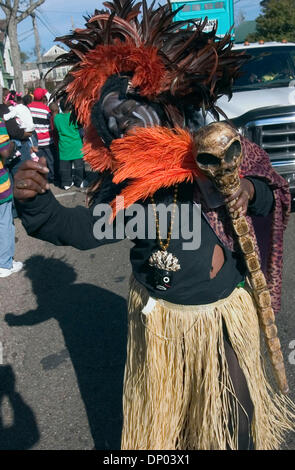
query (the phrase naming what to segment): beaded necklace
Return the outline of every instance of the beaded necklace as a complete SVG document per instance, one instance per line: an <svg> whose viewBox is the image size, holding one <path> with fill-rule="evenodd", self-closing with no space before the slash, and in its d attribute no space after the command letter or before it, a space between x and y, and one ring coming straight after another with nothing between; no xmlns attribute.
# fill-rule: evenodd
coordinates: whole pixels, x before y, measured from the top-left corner
<svg viewBox="0 0 295 470"><path fill-rule="evenodd" d="M177 205L178 185L176 185L174 189L173 206L169 230L168 230L166 242L162 240L160 232L160 225L159 218L157 213L155 201L153 196L151 196L151 200L155 218L156 226L156 231L157 241L161 249L156 251L149 257L149 265L154 268L154 280L155 288L159 290L166 290L171 287L172 281L172 273L181 269L178 259L173 254L168 252L167 250L170 244Z"/></svg>

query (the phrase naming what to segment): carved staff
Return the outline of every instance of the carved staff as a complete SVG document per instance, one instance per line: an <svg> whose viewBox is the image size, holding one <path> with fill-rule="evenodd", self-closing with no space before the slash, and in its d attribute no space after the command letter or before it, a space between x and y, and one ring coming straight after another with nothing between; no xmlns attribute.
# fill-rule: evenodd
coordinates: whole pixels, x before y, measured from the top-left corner
<svg viewBox="0 0 295 470"><path fill-rule="evenodd" d="M196 133L194 138L198 154L196 160L199 167L206 176L212 180L219 191L226 197L233 195L239 188L240 184L239 169L243 156L241 143L239 135L232 127L224 123L214 123L202 128ZM259 320L261 328L264 334L279 389L283 394L287 394L289 390L285 370L283 357L275 323L275 316L271 304L271 296L261 267L254 237L251 236L248 223L246 217L240 215L239 210L229 214L232 220L233 228L244 256L249 275L249 280L257 306ZM227 205L228 210L233 202Z"/></svg>

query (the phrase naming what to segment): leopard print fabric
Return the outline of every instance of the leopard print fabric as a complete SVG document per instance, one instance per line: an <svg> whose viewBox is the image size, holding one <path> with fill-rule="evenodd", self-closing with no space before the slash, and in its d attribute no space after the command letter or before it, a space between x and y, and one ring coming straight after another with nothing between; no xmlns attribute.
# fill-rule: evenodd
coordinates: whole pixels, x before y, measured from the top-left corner
<svg viewBox="0 0 295 470"><path fill-rule="evenodd" d="M291 199L288 184L281 176L276 173L272 167L267 153L257 145L251 142L246 139L242 138L243 158L240 170L241 177L250 176L262 178L267 181L274 194L275 204L274 210L269 217L263 219L262 225L258 217L247 216L251 235L256 241L256 247L272 298L272 306L275 313L280 312L281 302L281 291L283 259L283 233L287 225L290 213ZM225 206L214 209L208 208L200 192L197 188L195 194L195 201L201 205L204 215L212 228L218 237L225 246L232 251L239 250L237 242L235 238L230 219L227 214ZM267 233L266 227L269 223L269 233Z"/></svg>

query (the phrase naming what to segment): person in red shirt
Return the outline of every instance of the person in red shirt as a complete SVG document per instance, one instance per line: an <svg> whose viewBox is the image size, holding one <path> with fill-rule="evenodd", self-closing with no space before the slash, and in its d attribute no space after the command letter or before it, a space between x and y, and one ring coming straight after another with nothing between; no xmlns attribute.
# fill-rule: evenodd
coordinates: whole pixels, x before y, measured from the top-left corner
<svg viewBox="0 0 295 470"><path fill-rule="evenodd" d="M28 105L32 113L33 120L38 138L38 156L47 158L46 159L49 170L49 174L48 179L49 183L53 183L55 179L55 149L52 134L53 130L52 128L51 113L47 103L47 90L42 88L36 88L34 91L34 101Z"/></svg>

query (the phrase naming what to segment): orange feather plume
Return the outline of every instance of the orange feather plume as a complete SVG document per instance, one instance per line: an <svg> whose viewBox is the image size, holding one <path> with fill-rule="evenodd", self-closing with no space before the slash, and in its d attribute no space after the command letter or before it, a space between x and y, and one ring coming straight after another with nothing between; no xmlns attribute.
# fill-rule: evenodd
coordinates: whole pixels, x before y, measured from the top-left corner
<svg viewBox="0 0 295 470"><path fill-rule="evenodd" d="M97 131L91 123L86 129L85 133L83 149L84 160L87 161L93 170L99 172L103 172L108 170L113 172L114 163L112 155L108 148L104 144L101 138L98 136Z"/></svg>
<svg viewBox="0 0 295 470"><path fill-rule="evenodd" d="M161 188L165 187L169 187L185 181L191 182L197 177L203 177L196 164L195 159L196 151L191 134L187 131L179 128L173 129L169 129L162 127L154 127L152 128L134 128L126 137L119 139L113 141L110 149L114 159L114 177L113 182L119 184L126 180L131 180L126 188L123 189L120 196L124 196L124 201L122 206L116 206L116 200L112 201L113 213L115 217L118 211L131 205L137 201L143 200L152 195Z"/></svg>
<svg viewBox="0 0 295 470"><path fill-rule="evenodd" d="M68 98L74 105L79 122L87 126L89 125L91 117L91 109L94 104L99 98L101 89L107 78L114 74L122 72L133 72L133 76L131 82L134 87L140 87L142 95L151 97L159 91L162 80L165 74L165 69L155 47L140 46L135 48L131 42L120 43L118 40L117 44L106 46L100 45L86 55L81 61L77 70L70 71L73 79L67 87Z"/></svg>

